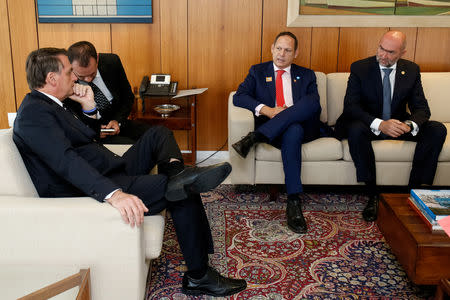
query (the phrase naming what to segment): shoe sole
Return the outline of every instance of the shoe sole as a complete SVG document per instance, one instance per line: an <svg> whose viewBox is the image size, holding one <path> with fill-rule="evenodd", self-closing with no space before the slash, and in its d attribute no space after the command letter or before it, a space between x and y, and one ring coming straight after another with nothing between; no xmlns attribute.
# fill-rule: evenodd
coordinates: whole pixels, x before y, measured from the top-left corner
<svg viewBox="0 0 450 300"><path fill-rule="evenodd" d="M211 190L215 188L223 182L230 173L232 168L230 164L227 163L222 165L215 168L210 169L198 175L196 179L190 182L186 182L183 184L179 184L176 186L170 186L170 181L165 196L165 198L170 201L179 201L187 198L189 193L203 193Z"/></svg>
<svg viewBox="0 0 450 300"><path fill-rule="evenodd" d="M223 297L230 296L245 290L248 287L246 286L240 288L229 292L230 293L221 294L217 294L206 291L198 290L188 290L184 288L182 288L182 292L187 295L199 296L200 295L205 295L217 297Z"/></svg>
<svg viewBox="0 0 450 300"><path fill-rule="evenodd" d="M299 234L303 234L307 233L307 229L306 229L303 231L299 231L295 229L288 224L288 228L295 233Z"/></svg>
<svg viewBox="0 0 450 300"><path fill-rule="evenodd" d="M247 155L245 155L239 150L238 149L235 145L236 144L232 144L233 149L243 158L245 159Z"/></svg>

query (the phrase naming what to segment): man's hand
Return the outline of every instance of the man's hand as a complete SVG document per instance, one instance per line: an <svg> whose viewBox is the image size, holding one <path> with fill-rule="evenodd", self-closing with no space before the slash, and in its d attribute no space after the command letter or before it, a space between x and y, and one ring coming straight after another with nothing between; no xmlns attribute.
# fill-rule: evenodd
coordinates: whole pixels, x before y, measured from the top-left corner
<svg viewBox="0 0 450 300"><path fill-rule="evenodd" d="M129 224L133 228L135 225L139 227L143 223L144 219L144 212L148 212L148 208L144 204L141 199L136 196L118 190L106 201L114 207L118 209L125 223Z"/></svg>
<svg viewBox="0 0 450 300"><path fill-rule="evenodd" d="M399 121L400 120L393 119L389 119L391 120L382 121L379 126L379 130L388 136L396 138L411 131L410 127L404 123Z"/></svg>
<svg viewBox="0 0 450 300"><path fill-rule="evenodd" d="M260 114L268 117L271 119L277 115L279 113L286 109L286 106L280 107L273 107L263 106L260 111Z"/></svg>
<svg viewBox="0 0 450 300"><path fill-rule="evenodd" d="M106 125L102 125L101 128L110 128L114 129L114 132L101 132L100 134L100 138L104 138L107 136L112 135L116 135L120 133L120 127L118 121L114 120L112 120Z"/></svg>
<svg viewBox="0 0 450 300"><path fill-rule="evenodd" d="M81 104L82 108L82 109L86 111L91 110L95 107L96 107L96 104L94 100L94 95L92 90L90 86L86 85L82 85L77 83L75 83L73 87L73 93L69 98Z"/></svg>

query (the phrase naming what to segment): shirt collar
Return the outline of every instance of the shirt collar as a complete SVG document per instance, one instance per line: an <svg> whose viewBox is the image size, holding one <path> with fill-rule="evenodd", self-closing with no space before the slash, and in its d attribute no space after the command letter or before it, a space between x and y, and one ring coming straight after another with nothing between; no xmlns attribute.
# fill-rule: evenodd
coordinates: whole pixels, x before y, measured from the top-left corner
<svg viewBox="0 0 450 300"><path fill-rule="evenodd" d="M396 70L397 62L390 67L389 68L393 70L394 71ZM389 67L382 66L379 64L380 71L381 70L388 68Z"/></svg>
<svg viewBox="0 0 450 300"><path fill-rule="evenodd" d="M59 99L54 96L38 90L37 91L45 95L56 103L60 106L61 106L62 108L63 104Z"/></svg>
<svg viewBox="0 0 450 300"><path fill-rule="evenodd" d="M291 65L290 65L287 67L283 69L282 69L278 67L274 64L273 63L274 69L275 74L277 70L284 70L287 74L291 75L290 74Z"/></svg>

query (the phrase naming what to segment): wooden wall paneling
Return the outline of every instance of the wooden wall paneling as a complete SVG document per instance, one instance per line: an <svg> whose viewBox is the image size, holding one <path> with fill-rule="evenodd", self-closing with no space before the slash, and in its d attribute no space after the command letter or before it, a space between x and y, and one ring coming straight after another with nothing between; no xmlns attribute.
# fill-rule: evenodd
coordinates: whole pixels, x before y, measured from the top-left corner
<svg viewBox="0 0 450 300"><path fill-rule="evenodd" d="M414 61L415 57L416 44L417 32L417 27L412 27L404 28L406 27L397 28L391 27L390 30L397 30L403 32L406 36L406 41L407 43L406 48L406 52L402 58L412 61Z"/></svg>
<svg viewBox="0 0 450 300"><path fill-rule="evenodd" d="M25 95L30 91L27 83L25 67L26 59L30 52L38 48L35 4L35 0L27 0L19 1L7 0L10 24L11 40L11 44L14 75L14 79L16 99L16 106L19 107Z"/></svg>
<svg viewBox="0 0 450 300"><path fill-rule="evenodd" d="M287 13L287 0L280 1L278 0L264 0L263 13L262 45L262 62L272 60L271 47L277 34L283 31L289 31L296 35L299 43L299 54L293 62L309 69L311 65L311 40L312 28L286 27Z"/></svg>
<svg viewBox="0 0 450 300"><path fill-rule="evenodd" d="M160 11L161 21L161 58L162 72L171 74L173 81L178 81L178 89L184 89L188 87L187 65L187 30L188 22L187 18L188 8L188 0L172 0L170 1L161 1L161 7Z"/></svg>
<svg viewBox="0 0 450 300"><path fill-rule="evenodd" d="M388 28L381 28L341 28L340 31L339 50L338 65L338 72L349 72L351 63L360 59L375 55L380 39L384 33L388 31Z"/></svg>
<svg viewBox="0 0 450 300"><path fill-rule="evenodd" d="M240 82L244 80L250 66L260 61L262 5L261 0L190 0L188 6L188 63L189 85L199 87L209 87L208 91L198 97L197 117L198 123L197 140L198 150L214 150L222 146L227 138L227 110L228 96L231 91L236 90Z"/></svg>
<svg viewBox="0 0 450 300"><path fill-rule="evenodd" d="M327 73L337 72L338 51L339 41L339 28L312 28L311 59L311 68L315 71L319 71Z"/></svg>
<svg viewBox="0 0 450 300"><path fill-rule="evenodd" d="M188 66L187 57L187 28L188 22L187 18L188 8L188 0L173 0L169 1L160 1L161 39L161 68L163 73L171 74L172 81L178 81L178 89L186 89L188 86L188 77L187 70ZM189 148L189 135L187 131L174 131L174 135L181 149L185 150Z"/></svg>
<svg viewBox="0 0 450 300"><path fill-rule="evenodd" d="M112 52L119 55L121 59L129 81L133 89L139 86L143 76L153 73L157 73L161 72L160 30L159 19L155 20L155 15L153 24L112 24Z"/></svg>
<svg viewBox="0 0 450 300"><path fill-rule="evenodd" d="M8 22L8 6L6 0L1 0L0 3L0 65L2 69L0 73L0 128L8 128L8 122L7 113L16 111L15 97L13 75L12 57L10 39L10 30Z"/></svg>
<svg viewBox="0 0 450 300"><path fill-rule="evenodd" d="M421 71L426 72L450 72L450 28L418 28L415 62L421 67Z"/></svg>
<svg viewBox="0 0 450 300"><path fill-rule="evenodd" d="M87 24L72 23L72 24L63 23L59 24L47 23L38 23L38 36L39 48L48 47L68 48L71 45L76 42L84 40L91 42L96 48L97 52L104 52L108 53L111 52L111 39L110 24L93 23Z"/></svg>

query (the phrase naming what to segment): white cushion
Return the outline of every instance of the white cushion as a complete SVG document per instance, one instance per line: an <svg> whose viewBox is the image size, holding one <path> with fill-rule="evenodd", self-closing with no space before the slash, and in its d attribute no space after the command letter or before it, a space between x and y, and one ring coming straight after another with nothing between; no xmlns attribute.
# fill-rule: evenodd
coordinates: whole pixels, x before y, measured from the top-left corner
<svg viewBox="0 0 450 300"><path fill-rule="evenodd" d="M333 138L320 138L307 143L302 145L302 161L332 161L341 159L343 156L341 143L337 139ZM281 151L274 147L268 144L262 143L256 146L256 160L267 161L271 161L282 162Z"/></svg>
<svg viewBox="0 0 450 300"><path fill-rule="evenodd" d="M332 73L327 75L327 92L328 124L332 126L335 125L336 121L341 114L343 110L343 106L345 94L346 91L348 78L350 73Z"/></svg>
<svg viewBox="0 0 450 300"><path fill-rule="evenodd" d="M104 146L110 150L112 152L120 156L121 156L133 145L129 144L104 144Z"/></svg>
<svg viewBox="0 0 450 300"><path fill-rule="evenodd" d="M315 72L318 91L320 98L321 111L320 120L323 122L327 122L327 93L327 79L326 74L325 74L321 72Z"/></svg>
<svg viewBox="0 0 450 300"><path fill-rule="evenodd" d="M13 129L4 129L0 130L0 165L2 169L0 173L0 190L2 195L11 195L22 196L37 197L38 194L27 171L20 154L12 138Z"/></svg>
<svg viewBox="0 0 450 300"><path fill-rule="evenodd" d="M157 215L149 216L144 217L144 223L143 225L144 229L145 251L145 256L147 260L158 258L161 252L164 231L165 221L165 211L164 211Z"/></svg>
<svg viewBox="0 0 450 300"><path fill-rule="evenodd" d="M422 84L425 96L427 98L428 102L431 112L431 119L442 122L450 122L449 106L450 94L450 72L431 72L429 73L421 73Z"/></svg>

